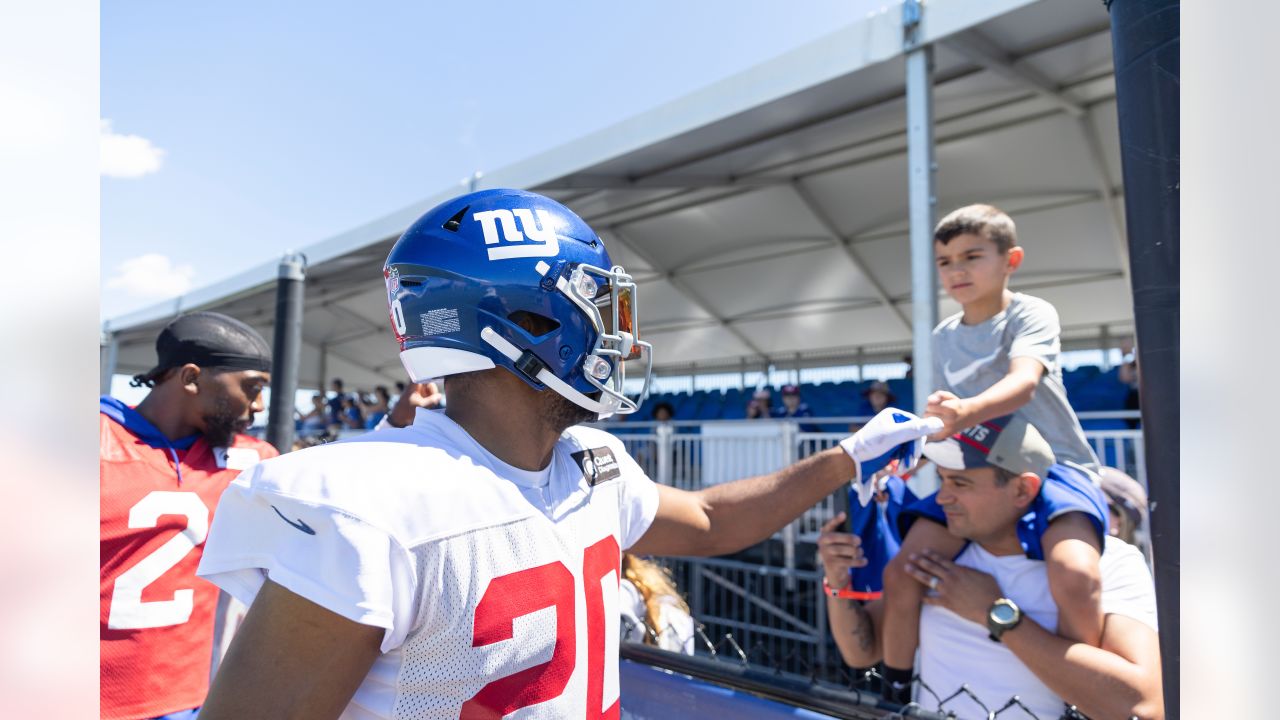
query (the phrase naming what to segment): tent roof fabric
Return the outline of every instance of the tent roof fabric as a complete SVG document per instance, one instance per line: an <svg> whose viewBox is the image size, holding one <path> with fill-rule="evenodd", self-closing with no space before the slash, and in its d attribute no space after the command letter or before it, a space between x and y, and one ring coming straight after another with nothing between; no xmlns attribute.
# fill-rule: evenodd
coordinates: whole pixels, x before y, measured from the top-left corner
<svg viewBox="0 0 1280 720"><path fill-rule="evenodd" d="M904 66L900 7L895 6L697 92L483 177L479 187L524 187L556 197L584 217L604 238L614 260L638 278L643 335L654 343L656 372L720 370L896 357L910 350L911 295L908 244ZM1101 4L1018 0L932 0L924 13L923 40L935 46L936 189L938 213L972 202L993 202L1013 215L1027 259L1012 285L1056 304L1066 338L1096 338L1102 325L1117 334L1131 332L1133 315L1124 249L1122 187L1108 15ZM403 379L387 313L380 267L398 235L423 212L458 192L453 187L402 210L302 250L309 262L299 386L321 387L327 377L340 376L355 388ZM275 259L222 282L107 322L104 328L118 343L117 372L135 372L150 366L156 332L178 312L210 308L246 320L269 336L274 319ZM941 317L959 309L943 296Z"/></svg>

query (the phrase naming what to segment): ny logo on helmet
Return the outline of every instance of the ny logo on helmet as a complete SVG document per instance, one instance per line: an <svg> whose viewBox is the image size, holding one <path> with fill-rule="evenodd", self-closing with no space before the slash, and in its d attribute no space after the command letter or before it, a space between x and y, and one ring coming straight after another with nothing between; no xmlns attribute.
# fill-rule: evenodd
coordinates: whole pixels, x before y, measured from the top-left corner
<svg viewBox="0 0 1280 720"><path fill-rule="evenodd" d="M532 209L519 208L510 210L500 209L474 213L473 217L481 223L486 244L489 248L487 257L491 260L556 256L559 251L555 227L555 218L547 210L537 209L537 220ZM497 229L501 225L501 236ZM517 218L522 231L517 226Z"/></svg>

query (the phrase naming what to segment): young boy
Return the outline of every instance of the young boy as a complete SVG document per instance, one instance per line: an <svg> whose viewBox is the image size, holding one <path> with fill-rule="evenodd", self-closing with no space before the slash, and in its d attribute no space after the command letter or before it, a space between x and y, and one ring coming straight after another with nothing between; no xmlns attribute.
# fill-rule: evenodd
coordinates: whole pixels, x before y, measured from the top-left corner
<svg viewBox="0 0 1280 720"><path fill-rule="evenodd" d="M926 414L940 417L946 426L930 440L942 440L960 431L1014 412L1041 431L1059 463L1083 471L1093 483L1100 466L1066 397L1058 362L1060 346L1058 313L1048 301L1008 291L1008 279L1024 260L1024 250L1017 246L1014 222L1003 212L989 205L971 205L954 211L940 221L934 232L935 258L942 286L964 311L942 321L933 332L935 381L941 389L929 396ZM1102 632L1099 560L1107 522L1078 488L1046 479L1042 497L1052 520L1037 543L1028 543L1028 556L1046 561L1050 590L1059 609L1058 634L1097 646ZM930 548L951 558L963 548L964 541L948 533L946 527L926 517L924 522L913 522L901 549L884 573L886 696L905 703L909 696L923 590L902 568L913 554Z"/></svg>

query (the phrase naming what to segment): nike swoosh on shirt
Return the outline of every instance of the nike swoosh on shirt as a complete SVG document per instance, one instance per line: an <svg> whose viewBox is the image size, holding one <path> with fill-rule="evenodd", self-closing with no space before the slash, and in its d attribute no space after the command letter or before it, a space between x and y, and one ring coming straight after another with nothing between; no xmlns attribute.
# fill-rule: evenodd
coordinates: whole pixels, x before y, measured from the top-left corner
<svg viewBox="0 0 1280 720"><path fill-rule="evenodd" d="M300 519L296 521L291 520L283 515L273 504L272 507L283 520L292 526L301 531L310 535L315 535L316 531Z"/></svg>
<svg viewBox="0 0 1280 720"><path fill-rule="evenodd" d="M1000 351L999 347L991 355L981 358L976 359L963 367L953 371L950 366L950 361L948 360L943 369L947 381L950 386L955 387L960 383L966 380L977 371L979 367L996 359Z"/></svg>

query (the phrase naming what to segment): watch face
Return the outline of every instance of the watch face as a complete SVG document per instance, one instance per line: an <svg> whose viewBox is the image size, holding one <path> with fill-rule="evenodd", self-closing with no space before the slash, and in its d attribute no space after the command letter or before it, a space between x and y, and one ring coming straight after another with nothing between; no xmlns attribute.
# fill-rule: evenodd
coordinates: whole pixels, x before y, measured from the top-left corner
<svg viewBox="0 0 1280 720"><path fill-rule="evenodd" d="M990 613L993 620L1000 624L1007 624L1013 622L1016 616L1016 612L1014 608L1008 604L1000 603L991 608Z"/></svg>

